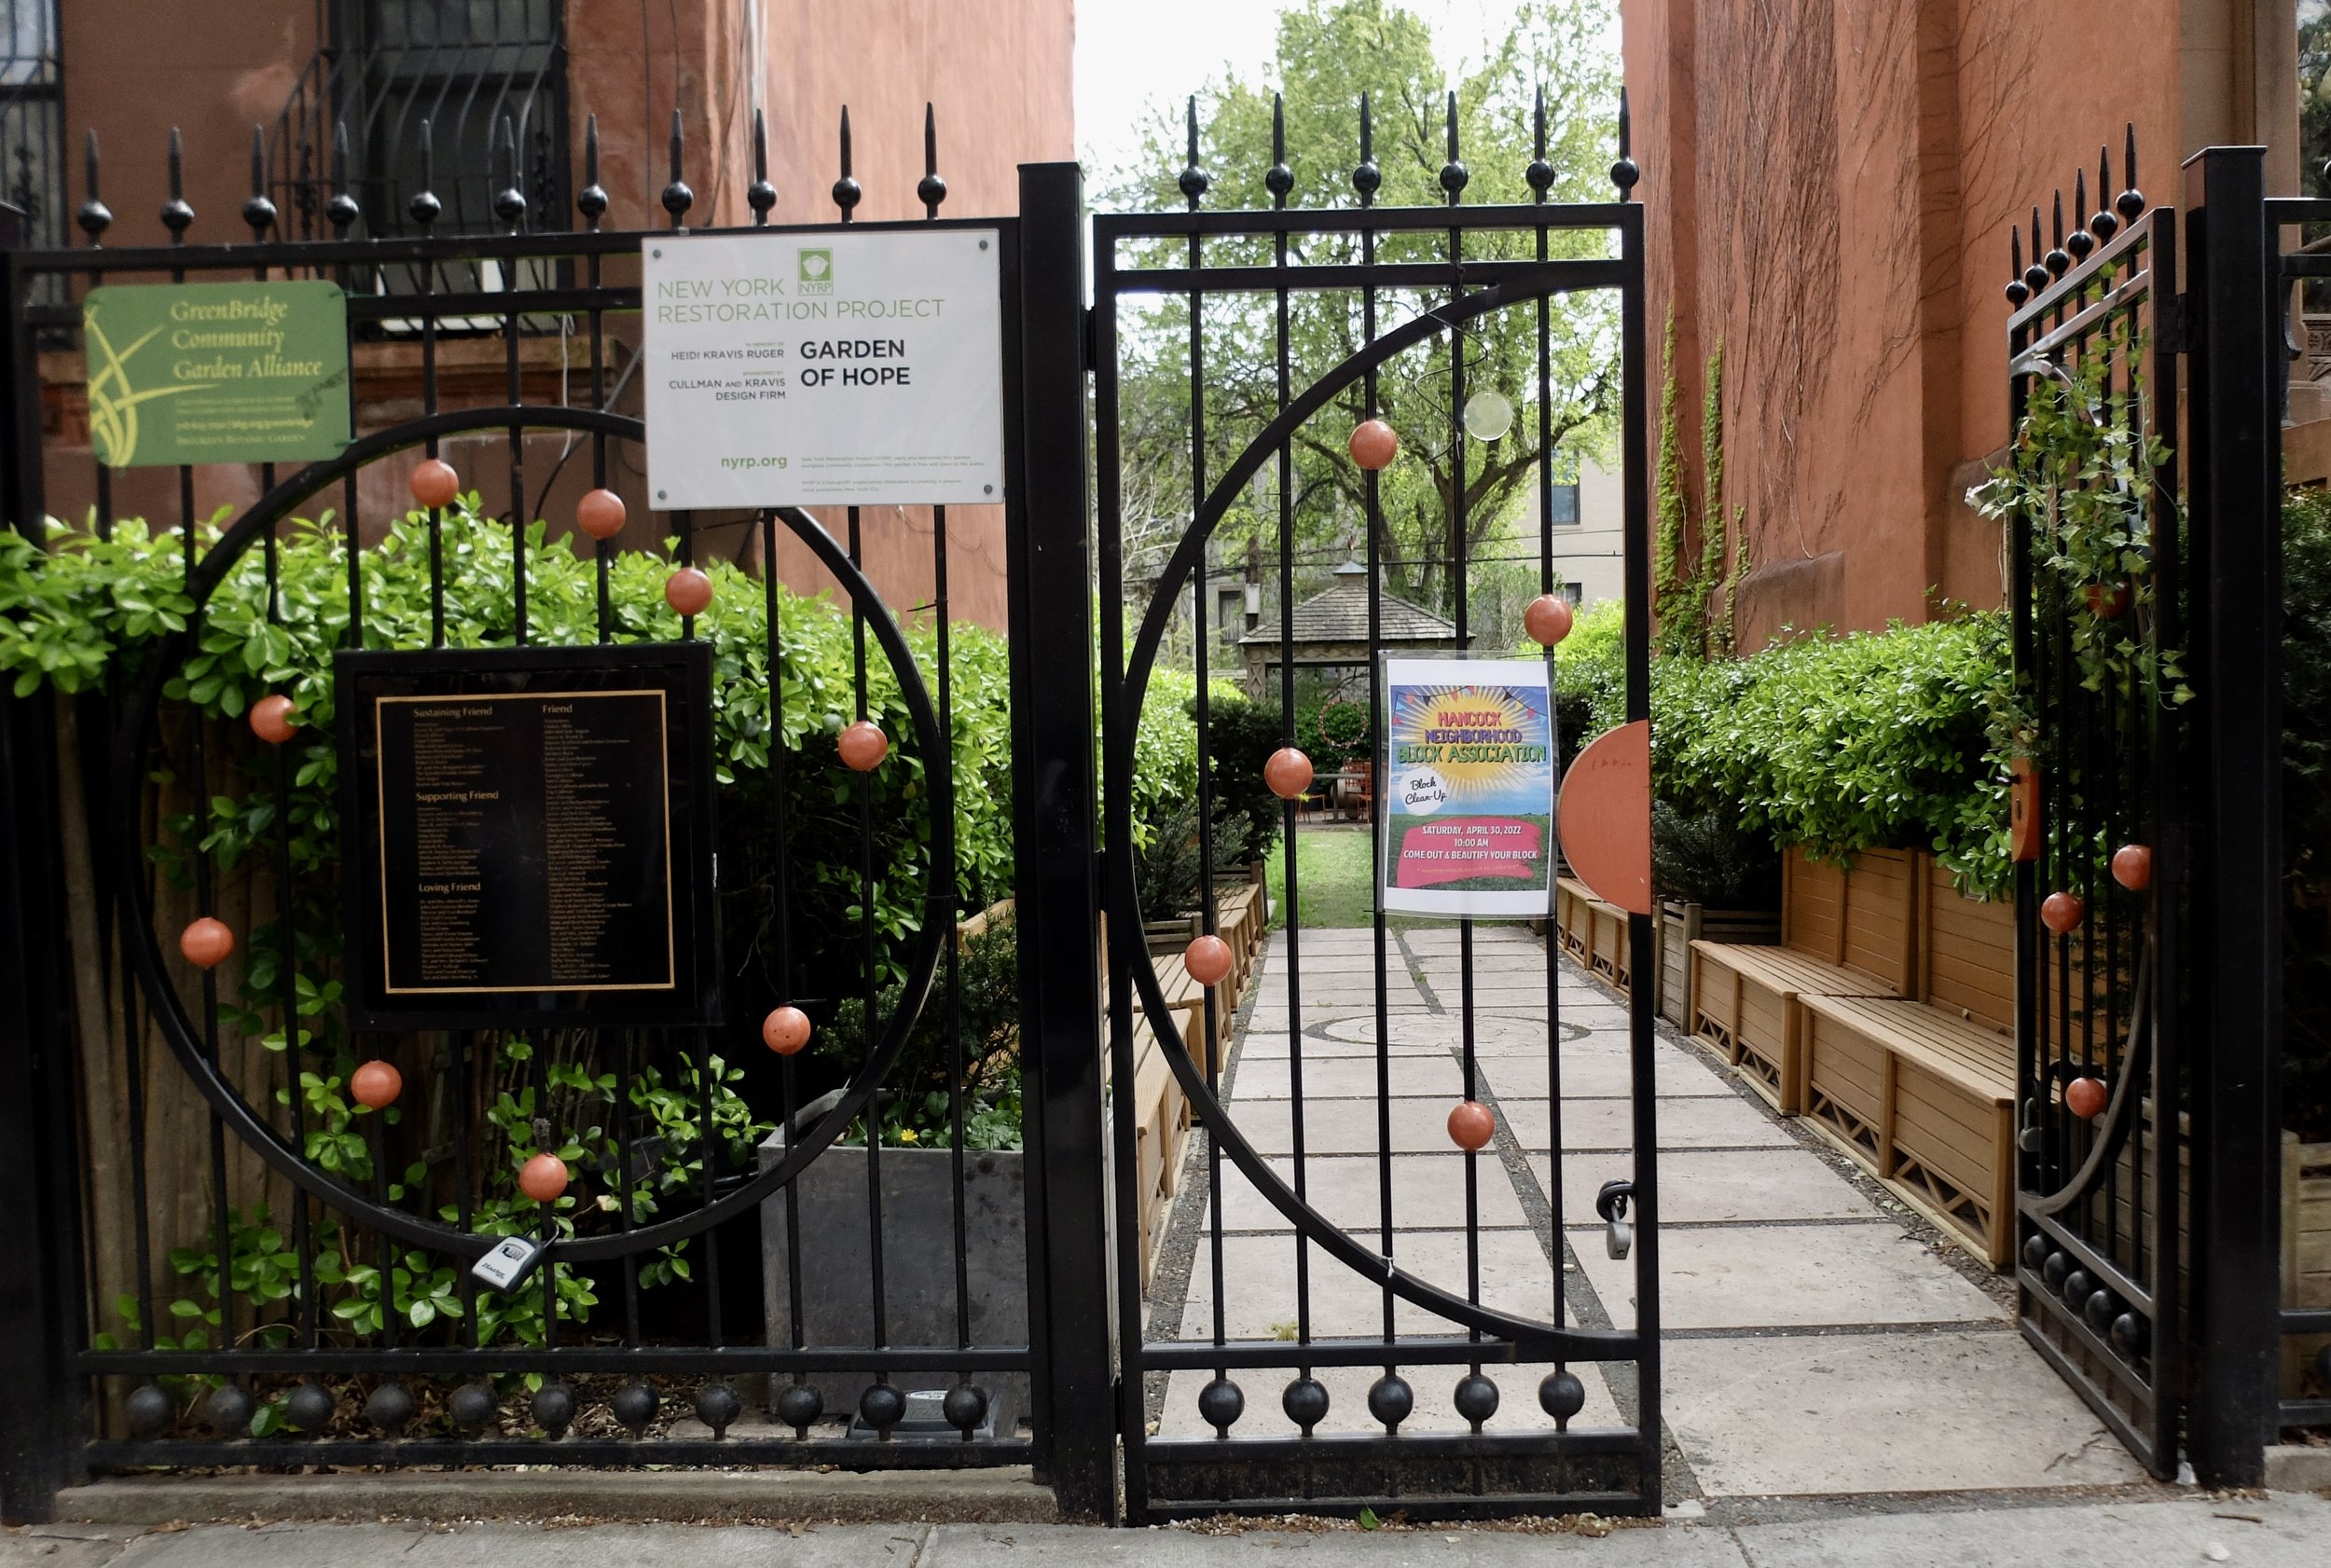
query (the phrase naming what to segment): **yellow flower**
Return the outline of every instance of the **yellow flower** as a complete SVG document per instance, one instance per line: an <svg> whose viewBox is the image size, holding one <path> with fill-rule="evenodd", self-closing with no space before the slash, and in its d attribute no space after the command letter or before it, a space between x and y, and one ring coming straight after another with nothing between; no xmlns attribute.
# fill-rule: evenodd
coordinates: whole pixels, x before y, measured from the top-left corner
<svg viewBox="0 0 2331 1568"><path fill-rule="evenodd" d="M901 1129L899 1136L902 1144L914 1144L918 1142L917 1135L914 1129L909 1127Z"/></svg>

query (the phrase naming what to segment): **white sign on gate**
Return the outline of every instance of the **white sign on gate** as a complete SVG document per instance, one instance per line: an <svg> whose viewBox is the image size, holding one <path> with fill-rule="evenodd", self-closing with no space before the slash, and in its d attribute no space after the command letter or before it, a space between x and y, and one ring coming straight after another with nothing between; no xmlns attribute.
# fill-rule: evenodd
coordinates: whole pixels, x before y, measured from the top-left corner
<svg viewBox="0 0 2331 1568"><path fill-rule="evenodd" d="M786 232L656 237L642 244L646 436L649 488L658 510L789 505L999 503L1003 498L1002 357L999 236L994 229Z"/></svg>

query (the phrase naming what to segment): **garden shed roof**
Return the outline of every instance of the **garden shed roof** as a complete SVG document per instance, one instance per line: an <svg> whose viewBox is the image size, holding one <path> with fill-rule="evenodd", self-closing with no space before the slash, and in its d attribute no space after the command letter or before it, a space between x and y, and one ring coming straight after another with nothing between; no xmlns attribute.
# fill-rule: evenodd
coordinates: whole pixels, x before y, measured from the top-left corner
<svg viewBox="0 0 2331 1568"><path fill-rule="evenodd" d="M1292 613L1293 639L1297 645L1326 643L1366 643L1368 639L1369 590L1367 568L1355 560L1335 568L1331 585L1295 605ZM1448 643L1455 641L1456 628L1450 620L1386 591L1379 596L1380 640L1386 642ZM1242 646L1278 645L1282 635L1276 619L1262 623L1239 640Z"/></svg>

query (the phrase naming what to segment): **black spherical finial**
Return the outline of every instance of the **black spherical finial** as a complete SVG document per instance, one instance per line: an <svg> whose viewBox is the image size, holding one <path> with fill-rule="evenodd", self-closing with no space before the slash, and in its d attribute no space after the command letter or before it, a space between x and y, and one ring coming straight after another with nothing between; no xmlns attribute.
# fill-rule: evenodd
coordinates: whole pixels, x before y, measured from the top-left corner
<svg viewBox="0 0 2331 1568"><path fill-rule="evenodd" d="M2021 1254L2024 1265L2035 1271L2043 1267L2049 1251L2049 1245L2046 1235L2035 1233L2025 1242Z"/></svg>
<svg viewBox="0 0 2331 1568"><path fill-rule="evenodd" d="M1291 191L1294 180L1291 171L1285 163L1274 163L1266 172L1264 181L1266 190L1276 199L1282 200Z"/></svg>
<svg viewBox="0 0 2331 1568"><path fill-rule="evenodd" d="M251 194L242 206L241 214L244 223L252 229L255 242L263 240L268 230L275 225L278 215L276 205L266 194L265 146L263 129L255 125L252 131L251 151Z"/></svg>
<svg viewBox="0 0 2331 1568"><path fill-rule="evenodd" d="M694 1407L698 1420L711 1429L716 1441L724 1438L726 1429L736 1422L742 1410L742 1401L734 1387L725 1382L713 1382L701 1386L695 1395Z"/></svg>
<svg viewBox="0 0 2331 1568"><path fill-rule="evenodd" d="M925 174L918 182L917 187L917 198L929 209L934 209L944 202L947 194L947 186L944 178L935 172Z"/></svg>
<svg viewBox="0 0 2331 1568"><path fill-rule="evenodd" d="M852 138L848 108L845 105L840 109L839 131L839 176L830 188L831 199L841 213L841 222L850 222L855 208L862 199L862 192L852 172Z"/></svg>
<svg viewBox="0 0 2331 1568"><path fill-rule="evenodd" d="M1406 1381L1394 1373L1386 1373L1371 1384L1367 1396L1367 1403L1371 1417L1393 1432L1413 1414L1414 1403L1414 1390Z"/></svg>
<svg viewBox="0 0 2331 1568"><path fill-rule="evenodd" d="M2118 1304L2109 1290L2099 1287L2089 1296L2082 1310L2084 1317L2091 1330L2101 1335L2106 1334L2119 1311Z"/></svg>
<svg viewBox="0 0 2331 1568"><path fill-rule="evenodd" d="M621 1386L610 1399L610 1410L618 1422L636 1437L642 1436L656 1415L660 1402L654 1387L641 1381L634 1380Z"/></svg>
<svg viewBox="0 0 2331 1568"><path fill-rule="evenodd" d="M1585 1390L1582 1380L1565 1369L1548 1374L1539 1383L1538 1396L1540 1407L1561 1425L1579 1414L1585 1401Z"/></svg>
<svg viewBox="0 0 2331 1568"><path fill-rule="evenodd" d="M472 1382L456 1388L447 1399L447 1410L456 1426L464 1432L473 1434L483 1430L495 1422L499 1410L499 1401L490 1384L483 1382Z"/></svg>
<svg viewBox="0 0 2331 1568"><path fill-rule="evenodd" d="M674 228L681 227L686 213L693 206L694 193L683 177L684 145L683 118L680 110L676 106L672 112L668 141L669 180L660 196L660 202L669 216Z"/></svg>
<svg viewBox="0 0 2331 1568"><path fill-rule="evenodd" d="M415 193L407 201L407 213L415 223L426 230L442 213L442 202L433 192L424 189Z"/></svg>
<svg viewBox="0 0 2331 1568"><path fill-rule="evenodd" d="M331 1392L313 1381L304 1381L285 1399L283 1414L288 1424L297 1430L311 1433L321 1432L329 1427L336 1412L337 1402Z"/></svg>
<svg viewBox="0 0 2331 1568"><path fill-rule="evenodd" d="M780 1422L795 1428L797 1437L806 1437L807 1428L821 1418L823 1410L821 1395L816 1389L806 1384L796 1383L784 1388L776 1399L776 1410Z"/></svg>
<svg viewBox="0 0 2331 1568"><path fill-rule="evenodd" d="M1210 181L1198 163L1198 128L1195 96L1192 95L1186 103L1186 164L1177 179L1178 187L1190 207L1194 210L1208 188Z"/></svg>
<svg viewBox="0 0 2331 1568"><path fill-rule="evenodd" d="M1330 1399L1326 1387L1316 1379L1305 1377L1291 1381L1282 1394L1282 1410L1307 1436L1329 1412Z"/></svg>
<svg viewBox="0 0 2331 1568"><path fill-rule="evenodd" d="M906 1408L905 1396L895 1387L887 1383L877 1383L869 1386L861 1396L859 1413L865 1424L878 1432L887 1432L904 1418Z"/></svg>
<svg viewBox="0 0 2331 1568"><path fill-rule="evenodd" d="M364 1407L366 1419L375 1428L391 1437L402 1436L415 1410L415 1401L411 1393L401 1382L393 1379L379 1383L367 1397Z"/></svg>
<svg viewBox="0 0 2331 1568"><path fill-rule="evenodd" d="M2128 183L2115 201L2116 208L2124 221L2132 222L2145 211L2145 199L2139 187L2137 167L2136 142L2132 121L2127 127L2124 153L2124 175Z"/></svg>
<svg viewBox="0 0 2331 1568"><path fill-rule="evenodd" d="M572 1388L564 1382L551 1382L544 1384L535 1392L531 1402L531 1414L536 1425L555 1438L572 1424L578 1410L578 1400Z"/></svg>
<svg viewBox="0 0 2331 1568"><path fill-rule="evenodd" d="M180 129L174 125L170 131L167 160L169 197L160 212L161 222L172 234L173 243L180 242L194 220L195 212L183 196L183 143Z"/></svg>
<svg viewBox="0 0 2331 1568"><path fill-rule="evenodd" d="M585 185L575 197L577 209L595 228L608 209L610 199L599 179L599 134L596 114L586 117L585 158Z"/></svg>
<svg viewBox="0 0 2331 1568"><path fill-rule="evenodd" d="M1351 182L1356 191L1364 198L1372 198L1382 186L1382 174L1379 166L1372 161L1363 161L1355 168L1351 176Z"/></svg>
<svg viewBox="0 0 2331 1568"><path fill-rule="evenodd" d="M2144 1355L2149 1347L2149 1322L2133 1312L2124 1312L2114 1320L2110 1331L2110 1341L2116 1352L2132 1362ZM2319 1375L2326 1387L2331 1387L2331 1367L2318 1360ZM2331 1346L2325 1346L2326 1353L2331 1353Z"/></svg>
<svg viewBox="0 0 2331 1568"><path fill-rule="evenodd" d="M1495 1382L1477 1372L1469 1374L1458 1382L1454 1392L1454 1404L1459 1416L1477 1428L1493 1416L1500 1404L1500 1395Z"/></svg>
<svg viewBox="0 0 2331 1568"><path fill-rule="evenodd" d="M1532 159L1525 169L1525 181L1538 199L1543 199L1550 191L1556 179L1556 172L1552 163L1542 158Z"/></svg>
<svg viewBox="0 0 2331 1568"><path fill-rule="evenodd" d="M1230 1429L1242 1416L1244 1409L1243 1392L1235 1382L1223 1378L1216 1378L1202 1387L1198 1396L1198 1410L1202 1419L1216 1429L1218 1437L1228 1437Z"/></svg>
<svg viewBox="0 0 2331 1568"><path fill-rule="evenodd" d="M221 1437L233 1438L247 1437L255 1408L255 1400L249 1392L239 1384L227 1383L214 1391L203 1406L203 1419Z"/></svg>
<svg viewBox="0 0 2331 1568"><path fill-rule="evenodd" d="M968 1439L975 1435L986 1420L989 1402L986 1391L974 1385L959 1384L946 1392L942 1402L942 1412L948 1424L962 1432Z"/></svg>
<svg viewBox="0 0 2331 1568"><path fill-rule="evenodd" d="M98 243L103 233L113 222L113 214L99 196L99 144L96 131L92 128L87 133L85 146L86 199L76 212L76 221L94 245Z"/></svg>
<svg viewBox="0 0 2331 1568"><path fill-rule="evenodd" d="M131 1435L140 1439L150 1439L159 1436L167 1428L176 1413L175 1402L167 1392L155 1383L149 1382L141 1385L131 1393L125 1402L124 1410Z"/></svg>
<svg viewBox="0 0 2331 1568"><path fill-rule="evenodd" d="M2051 1292L2060 1292L2072 1269L2072 1260L2069 1255L2060 1250L2049 1252L2041 1269L2042 1281Z"/></svg>

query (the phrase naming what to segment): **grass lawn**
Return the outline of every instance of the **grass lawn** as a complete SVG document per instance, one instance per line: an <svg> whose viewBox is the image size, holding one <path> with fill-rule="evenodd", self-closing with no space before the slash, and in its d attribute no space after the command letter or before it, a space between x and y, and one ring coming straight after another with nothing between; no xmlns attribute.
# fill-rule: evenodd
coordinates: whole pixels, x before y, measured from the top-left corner
<svg viewBox="0 0 2331 1568"><path fill-rule="evenodd" d="M1371 833L1365 825L1305 824L1296 833L1301 924L1306 928L1369 928L1372 922L1374 877ZM1284 844L1275 846L1267 861L1267 878L1276 925L1284 925L1285 893ZM1448 923L1395 913L1386 919L1389 928L1413 928Z"/></svg>

